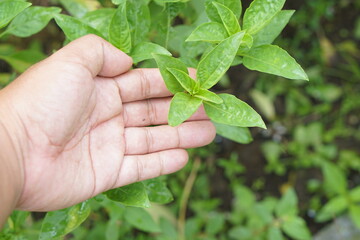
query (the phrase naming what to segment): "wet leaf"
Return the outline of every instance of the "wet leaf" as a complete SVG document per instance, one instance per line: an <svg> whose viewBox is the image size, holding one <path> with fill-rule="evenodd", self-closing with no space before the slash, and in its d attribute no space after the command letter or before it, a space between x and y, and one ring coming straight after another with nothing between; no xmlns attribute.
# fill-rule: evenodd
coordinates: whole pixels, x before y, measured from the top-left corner
<svg viewBox="0 0 360 240"><path fill-rule="evenodd" d="M122 203L122 204L127 206L142 207L150 207L150 203L145 185L141 182L138 182L118 188L110 190L104 193L109 199Z"/></svg>
<svg viewBox="0 0 360 240"><path fill-rule="evenodd" d="M305 72L297 62L284 50L277 46L273 45L264 45L252 49L248 52L241 55L245 58L243 58L243 63L248 69L276 75L291 79L308 80L308 78Z"/></svg>
<svg viewBox="0 0 360 240"><path fill-rule="evenodd" d="M234 96L229 94L218 94L222 98L224 102L221 104L215 104L207 102L204 102L205 111L212 121L216 122L226 124L234 126L247 127L257 127L266 128L264 123L259 114L246 103L238 99Z"/></svg>
<svg viewBox="0 0 360 240"><path fill-rule="evenodd" d="M197 75L197 79L199 82L201 88L209 89L216 84L230 67L235 57L237 50L239 47L242 39L244 35L244 32L240 32L222 41L201 60L198 66Z"/></svg>
<svg viewBox="0 0 360 240"><path fill-rule="evenodd" d="M188 94L181 92L177 93L176 93L171 102L170 107L168 118L169 124L171 126L176 126L180 124L192 116L200 106L202 104L202 100L198 98L193 97Z"/></svg>
<svg viewBox="0 0 360 240"><path fill-rule="evenodd" d="M226 29L225 28L222 24L215 22L208 22L210 23L205 23L198 26L191 34L191 35L185 40L189 42L194 41L203 41L207 42L216 43L220 42L225 39L229 36Z"/></svg>
<svg viewBox="0 0 360 240"><path fill-rule="evenodd" d="M42 224L41 231L39 238L39 240L44 240L51 239L63 236L75 229L83 222L87 219L91 211L89 203L86 201L72 207L61 210L50 212L47 213L44 220Z"/></svg>

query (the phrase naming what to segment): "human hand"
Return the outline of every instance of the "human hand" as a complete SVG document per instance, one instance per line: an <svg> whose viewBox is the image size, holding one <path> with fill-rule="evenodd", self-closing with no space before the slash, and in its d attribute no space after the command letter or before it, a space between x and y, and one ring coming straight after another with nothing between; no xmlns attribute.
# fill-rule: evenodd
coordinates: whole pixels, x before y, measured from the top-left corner
<svg viewBox="0 0 360 240"><path fill-rule="evenodd" d="M23 210L47 211L65 208L92 197L106 190L180 170L186 163L188 158L185 148L198 147L210 143L215 135L214 127L201 109L187 122L177 127L167 126L167 115L172 94L167 90L158 69L143 69L129 70L132 64L131 58L100 38L88 35L71 43L47 59L35 65L0 92L0 122L9 134L19 166L17 176L21 177L21 196L16 208ZM155 127L146 127L151 125L160 125Z"/></svg>

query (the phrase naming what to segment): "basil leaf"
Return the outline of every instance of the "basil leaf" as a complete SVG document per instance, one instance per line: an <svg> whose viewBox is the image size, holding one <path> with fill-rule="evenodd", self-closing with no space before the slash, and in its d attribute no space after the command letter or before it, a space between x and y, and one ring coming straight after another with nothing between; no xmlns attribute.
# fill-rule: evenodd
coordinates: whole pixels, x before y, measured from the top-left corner
<svg viewBox="0 0 360 240"><path fill-rule="evenodd" d="M186 73L188 73L187 67L185 66L183 62L178 59L169 56L157 54L153 54L153 55L160 70L162 76L166 85L170 92L174 94L178 92L182 92L185 90L184 89L174 76L166 69L168 68L173 68L177 69Z"/></svg>
<svg viewBox="0 0 360 240"><path fill-rule="evenodd" d="M41 7L35 6L37 7L30 7L26 9L14 18L13 20L3 34L11 34L20 37L28 37L41 31L49 22L53 18L54 14L60 13L62 9L55 7Z"/></svg>
<svg viewBox="0 0 360 240"><path fill-rule="evenodd" d="M288 217L281 227L284 232L289 236L295 239L302 240L310 240L311 238L311 234L309 230L306 225L306 222L302 218L295 216L290 216L292 217Z"/></svg>
<svg viewBox="0 0 360 240"><path fill-rule="evenodd" d="M136 46L133 49L130 55L132 57L134 64L136 64L142 61L153 58L153 54L160 54L164 55L171 56L171 53L167 50L161 46L153 43L148 42L144 42L142 43L141 43Z"/></svg>
<svg viewBox="0 0 360 240"><path fill-rule="evenodd" d="M116 9L110 8L103 8L93 11L87 13L81 18L82 22L88 23L89 25L90 26L97 30L108 40L109 38L109 28L112 18L115 13Z"/></svg>
<svg viewBox="0 0 360 240"><path fill-rule="evenodd" d="M241 144L247 144L253 141L252 135L251 134L248 128L233 126L219 123L213 122L216 128L216 133L221 136Z"/></svg>
<svg viewBox="0 0 360 240"><path fill-rule="evenodd" d="M126 14L129 26L130 34L131 32L132 45L135 46L138 44L147 40L147 36L149 32L150 28L150 23L151 23L149 7L147 2L143 0L130 0L132 1L127 1L126 10Z"/></svg>
<svg viewBox="0 0 360 240"><path fill-rule="evenodd" d="M238 99L234 96L229 94L218 94L222 98L224 102L221 104L216 104L205 102L204 103L205 110L210 119L214 121L214 122L226 124L234 126L247 127L257 127L266 128L265 124L258 113L253 109L246 103Z"/></svg>
<svg viewBox="0 0 360 240"><path fill-rule="evenodd" d="M226 29L225 28L222 24L215 22L208 22L210 23L205 23L198 26L191 34L186 40L187 42L194 41L203 41L213 43L217 43L225 39L229 36Z"/></svg>
<svg viewBox="0 0 360 240"><path fill-rule="evenodd" d="M124 205L128 206L141 207L150 207L150 203L147 192L145 186L142 182L138 182L118 188L106 191L104 194L110 199L121 203Z"/></svg>
<svg viewBox="0 0 360 240"><path fill-rule="evenodd" d="M126 0L111 0L112 3L116 5L118 5L126 2Z"/></svg>
<svg viewBox="0 0 360 240"><path fill-rule="evenodd" d="M85 221L89 215L91 210L88 201L86 201L72 207L60 210L47 213L43 221L39 238L39 240L44 240L56 238L61 237L65 235L78 227L81 223Z"/></svg>
<svg viewBox="0 0 360 240"><path fill-rule="evenodd" d="M242 39L244 35L244 32L240 32L226 39L221 42L204 57L200 62L198 66L197 75L197 79L200 83L200 87L203 88L208 89L215 85L230 67L233 61Z"/></svg>
<svg viewBox="0 0 360 240"><path fill-rule="evenodd" d="M127 6L126 1L125 3L121 3L118 7L111 21L109 31L109 41L115 46L121 50L126 53L130 52L132 47L132 43L129 25L127 18L126 9Z"/></svg>
<svg viewBox="0 0 360 240"><path fill-rule="evenodd" d="M170 191L166 185L165 181L164 181L159 177L151 179L143 181L143 182L146 188L149 197L149 201L161 204L165 204L170 202L173 201L173 196Z"/></svg>
<svg viewBox="0 0 360 240"><path fill-rule="evenodd" d="M212 92L205 89L199 89L195 95L195 97L199 98L205 101L210 102L217 104L219 104L223 103L222 97L221 99L217 94L216 94Z"/></svg>
<svg viewBox="0 0 360 240"><path fill-rule="evenodd" d="M202 100L198 98L193 97L188 94L181 92L177 93L176 93L171 102L170 107L168 118L169 125L172 126L176 126L180 124L192 116L196 111L202 103Z"/></svg>
<svg viewBox="0 0 360 240"><path fill-rule="evenodd" d="M249 69L272 74L280 76L291 79L309 80L305 72L297 62L284 50L277 46L273 45L264 45L251 49L248 53L242 54L243 58L243 64Z"/></svg>
<svg viewBox="0 0 360 240"><path fill-rule="evenodd" d="M294 189L291 188L286 191L286 192L282 197L276 206L275 211L277 217L281 217L285 216L296 215L298 212L298 199L294 190Z"/></svg>
<svg viewBox="0 0 360 240"><path fill-rule="evenodd" d="M94 0L60 0L60 3L63 5L67 12L71 13L69 14L77 18L80 18L84 16L87 12L92 11L100 7L100 3L98 1Z"/></svg>
<svg viewBox="0 0 360 240"><path fill-rule="evenodd" d="M4 27L15 17L20 13L27 8L33 4L26 2L18 0L5 0L0 2L0 29Z"/></svg>
<svg viewBox="0 0 360 240"><path fill-rule="evenodd" d="M125 209L124 214L124 215L126 222L130 224L136 228L146 232L160 232L160 228L156 222L154 221L152 217L148 212L141 208L140 208L129 207Z"/></svg>
<svg viewBox="0 0 360 240"><path fill-rule="evenodd" d="M229 35L230 36L236 33L241 31L240 26L238 20L231 10L225 6L216 2L213 2L213 4L216 8L223 24L227 31Z"/></svg>
<svg viewBox="0 0 360 240"><path fill-rule="evenodd" d="M271 20L268 24L254 35L253 34L254 42L254 47L262 45L271 44L278 36L285 27L294 13L296 11L292 10L285 10L278 12Z"/></svg>
<svg viewBox="0 0 360 240"><path fill-rule="evenodd" d="M195 88L197 84L194 79L191 78L187 73L177 69L173 68L167 68L167 69L176 79L186 91L192 94L193 94Z"/></svg>
<svg viewBox="0 0 360 240"><path fill-rule="evenodd" d="M332 163L328 162L324 162L322 166L322 171L324 179L324 184L325 188L329 194L339 194L343 195L348 192L347 191L347 181L344 172L336 165Z"/></svg>
<svg viewBox="0 0 360 240"><path fill-rule="evenodd" d="M253 38L250 34L246 33L243 38L237 53L237 55L241 55L248 52L253 46Z"/></svg>
<svg viewBox="0 0 360 240"><path fill-rule="evenodd" d="M25 71L31 66L36 63L42 60L47 57L41 52L36 50L28 49L27 50L19 51L20 52L15 52L9 55L0 55L0 59L4 60L5 61L9 64L10 64L12 68L21 73Z"/></svg>
<svg viewBox="0 0 360 240"><path fill-rule="evenodd" d="M56 14L54 18L57 24L63 31L66 37L71 41L86 35L89 34L94 34L103 37L102 34L95 29L84 23L78 19L77 19L73 17L61 14Z"/></svg>
<svg viewBox="0 0 360 240"><path fill-rule="evenodd" d="M216 8L213 4L214 2L219 3L225 6L232 11L232 12L236 17L236 19L239 19L241 15L242 9L241 1L239 0L206 0L205 4L206 10L206 12L210 20L217 22L222 23L222 20Z"/></svg>
<svg viewBox="0 0 360 240"><path fill-rule="evenodd" d="M349 202L348 201L345 196L339 196L332 199L328 202L321 208L319 212L316 216L315 220L318 222L324 222L334 218L344 212L348 207Z"/></svg>
<svg viewBox="0 0 360 240"><path fill-rule="evenodd" d="M283 8L285 1L286 0L254 0L250 5L245 12L243 22L243 29L247 29L249 33L253 35L254 34L261 30L264 26L266 26L271 19Z"/></svg>

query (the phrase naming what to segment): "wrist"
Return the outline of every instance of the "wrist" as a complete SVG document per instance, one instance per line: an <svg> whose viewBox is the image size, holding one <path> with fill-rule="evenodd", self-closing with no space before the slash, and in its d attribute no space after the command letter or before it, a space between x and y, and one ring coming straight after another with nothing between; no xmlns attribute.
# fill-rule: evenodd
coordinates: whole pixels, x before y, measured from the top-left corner
<svg viewBox="0 0 360 240"><path fill-rule="evenodd" d="M0 228L7 218L15 208L17 205L22 193L24 181L23 164L20 147L16 132L11 125L11 113L10 113L2 95L2 91L0 91L0 197Z"/></svg>

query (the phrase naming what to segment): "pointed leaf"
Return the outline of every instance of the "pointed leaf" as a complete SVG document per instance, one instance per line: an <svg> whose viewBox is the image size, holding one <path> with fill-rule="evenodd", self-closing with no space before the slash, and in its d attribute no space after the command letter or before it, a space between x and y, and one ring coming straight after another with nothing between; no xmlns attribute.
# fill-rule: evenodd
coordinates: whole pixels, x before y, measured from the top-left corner
<svg viewBox="0 0 360 240"><path fill-rule="evenodd" d="M242 55L250 51L250 50L253 46L253 38L250 34L246 33L243 38L241 42L240 46L238 50L237 55Z"/></svg>
<svg viewBox="0 0 360 240"><path fill-rule="evenodd" d="M177 69L173 68L167 68L167 69L177 80L186 91L192 94L197 84L196 84L195 80L190 77L187 73Z"/></svg>
<svg viewBox="0 0 360 240"><path fill-rule="evenodd" d="M347 191L347 181L345 176L341 169L336 165L332 163L328 162L324 163L323 162L322 170L324 178L324 183L326 191L331 194L345 194Z"/></svg>
<svg viewBox="0 0 360 240"><path fill-rule="evenodd" d="M239 19L241 15L242 11L242 7L241 2L240 0L206 0L205 4L206 8L206 12L209 18L213 21L221 23L222 21L220 16L219 13L216 8L213 4L214 2L219 3L225 6L232 11L232 12L236 17L236 19Z"/></svg>
<svg viewBox="0 0 360 240"><path fill-rule="evenodd" d="M78 227L81 223L85 221L89 215L91 210L90 204L86 201L72 207L61 210L50 212L47 213L43 221L39 238L39 240L44 240L56 238L64 236Z"/></svg>
<svg viewBox="0 0 360 240"><path fill-rule="evenodd" d="M109 29L112 18L115 13L116 9L112 8L102 8L97 10L93 11L87 13L81 18L82 22L87 23L92 27L97 30L108 40L109 38Z"/></svg>
<svg viewBox="0 0 360 240"><path fill-rule="evenodd" d="M142 207L150 207L150 203L145 185L141 182L138 182L118 188L110 190L104 193L109 199L122 203L122 204L127 206Z"/></svg>
<svg viewBox="0 0 360 240"><path fill-rule="evenodd" d="M215 22L208 22L210 23L205 23L198 26L191 34L186 40L187 41L203 41L207 42L216 43L220 42L225 39L229 36L226 29L225 28L222 24Z"/></svg>
<svg viewBox="0 0 360 240"><path fill-rule="evenodd" d="M348 202L345 196L339 196L332 199L322 207L320 211L316 216L316 221L319 222L324 222L334 218L341 214L341 213L345 211L348 206Z"/></svg>
<svg viewBox="0 0 360 240"><path fill-rule="evenodd" d="M291 216L286 219L282 226L281 226L283 231L288 235L294 239L299 240L310 240L311 238L311 234L307 226L306 227L306 223L302 218L295 216Z"/></svg>
<svg viewBox="0 0 360 240"><path fill-rule="evenodd" d="M360 206L358 205L351 205L349 209L349 213L352 220L355 225L359 230L360 228Z"/></svg>
<svg viewBox="0 0 360 240"><path fill-rule="evenodd" d="M82 17L88 12L95 10L100 7L100 5L99 1L95 0L60 0L60 2L64 7L67 12L71 15L77 18L81 18Z"/></svg>
<svg viewBox="0 0 360 240"><path fill-rule="evenodd" d="M285 27L294 13L296 11L292 10L284 10L279 12L270 20L266 26L260 30L254 35L253 34L254 43L254 47L262 45L271 44L279 35Z"/></svg>
<svg viewBox="0 0 360 240"><path fill-rule="evenodd" d="M187 68L183 62L178 59L177 59L170 56L155 54L153 55L160 70L162 76L166 85L170 92L174 94L178 92L182 92L185 90L184 89L177 80L167 69L168 68L173 68L177 69L186 73L188 73L188 72Z"/></svg>
<svg viewBox="0 0 360 240"><path fill-rule="evenodd" d="M357 187L351 190L349 194L350 194L350 196L351 200L355 202L359 202L360 200L360 186Z"/></svg>
<svg viewBox="0 0 360 240"><path fill-rule="evenodd" d="M129 207L125 209L124 215L126 222L138 229L147 232L160 232L160 228L158 225L153 219L150 214L143 209L141 208L140 208Z"/></svg>
<svg viewBox="0 0 360 240"><path fill-rule="evenodd" d="M284 237L280 229L280 228L273 226L272 227L271 226L267 232L267 238L265 239L270 240L283 240L284 238Z"/></svg>
<svg viewBox="0 0 360 240"><path fill-rule="evenodd" d="M126 14L129 26L130 34L131 32L132 45L135 46L142 42L146 41L148 33L149 33L151 20L150 17L150 13L147 1L141 0L134 0L130 1L127 1L126 6Z"/></svg>
<svg viewBox="0 0 360 240"><path fill-rule="evenodd" d="M0 29L4 27L15 17L20 13L27 8L33 4L19 0L3 0L5 1L0 1Z"/></svg>
<svg viewBox="0 0 360 240"><path fill-rule="evenodd" d="M243 54L243 63L247 68L251 70L255 70L280 76L291 79L308 80L308 78L306 74L299 64L284 50L277 46L273 45L264 45L252 49L248 52Z"/></svg>
<svg viewBox="0 0 360 240"><path fill-rule="evenodd" d="M89 34L94 34L99 36L102 37L102 34L95 29L84 23L78 19L77 19L73 17L61 14L56 14L55 16L55 20L58 25L63 31L66 37L71 41L86 35Z"/></svg>
<svg viewBox="0 0 360 240"><path fill-rule="evenodd" d="M169 113L168 117L169 125L174 126L176 126L180 124L192 116L200 106L202 104L202 100L198 98L193 97L188 94L180 92L176 93L171 102L170 107Z"/></svg>
<svg viewBox="0 0 360 240"><path fill-rule="evenodd" d="M143 182L147 190L148 195L151 202L153 202L161 204L165 204L170 202L173 201L173 196L172 194L166 185L166 182L159 178L159 177L157 178L151 179L144 181Z"/></svg>
<svg viewBox="0 0 360 240"><path fill-rule="evenodd" d="M286 192L282 197L278 203L275 209L276 216L279 217L292 215L296 215L298 212L298 200L295 192L293 188L291 188L286 191Z"/></svg>
<svg viewBox="0 0 360 240"><path fill-rule="evenodd" d="M14 18L12 22L9 25L5 32L7 34L11 34L20 37L28 37L41 31L48 23L52 19L54 15L61 12L61 9L56 7L41 7L35 6L37 7L30 7L26 9Z"/></svg>
<svg viewBox="0 0 360 240"><path fill-rule="evenodd" d="M213 124L215 125L216 129L216 133L221 136L241 144L247 144L253 141L253 139L251 134L248 128L233 126L218 123L214 122Z"/></svg>
<svg viewBox="0 0 360 240"><path fill-rule="evenodd" d="M242 39L244 35L244 32L240 32L222 41L201 60L198 66L197 75L197 79L200 83L200 87L203 88L208 89L215 85L221 78L230 67L235 57L237 50L239 47Z"/></svg>
<svg viewBox="0 0 360 240"><path fill-rule="evenodd" d="M5 61L9 64L10 64L13 69L21 73L23 72L31 66L47 57L40 51L30 49L26 49L28 50L19 51L9 55L1 56L0 54L0 59L4 60Z"/></svg>
<svg viewBox="0 0 360 240"><path fill-rule="evenodd" d="M125 3L121 3L118 7L111 21L109 31L109 41L115 46L121 50L126 53L130 52L132 47L132 43L129 25L127 18L126 9L127 6L126 1Z"/></svg>
<svg viewBox="0 0 360 240"><path fill-rule="evenodd" d="M223 101L221 97L220 97L216 94L212 92L205 89L199 89L195 95L195 97L199 98L205 101L210 102L217 104L219 104L223 103Z"/></svg>
<svg viewBox="0 0 360 240"><path fill-rule="evenodd" d="M171 54L168 50L161 46L153 43L147 42L143 42L134 47L130 55L132 57L134 64L136 64L142 61L153 58L153 54L159 54L164 55L171 56Z"/></svg>
<svg viewBox="0 0 360 240"><path fill-rule="evenodd" d="M243 22L243 29L248 30L249 33L253 35L254 34L261 30L264 26L266 26L271 19L283 8L285 1L286 0L254 0L250 5L245 12Z"/></svg>
<svg viewBox="0 0 360 240"><path fill-rule="evenodd" d="M253 127L258 126L256 127L266 128L264 123L259 114L246 103L238 99L234 96L229 94L218 94L222 98L224 102L221 104L215 104L207 102L204 103L205 110L210 119L216 122L230 125L234 126L247 127Z"/></svg>
<svg viewBox="0 0 360 240"><path fill-rule="evenodd" d="M215 6L222 21L222 23L225 28L230 36L237 33L238 32L240 32L240 26L238 20L231 10L225 6L219 3L215 2L213 2L214 7Z"/></svg>

